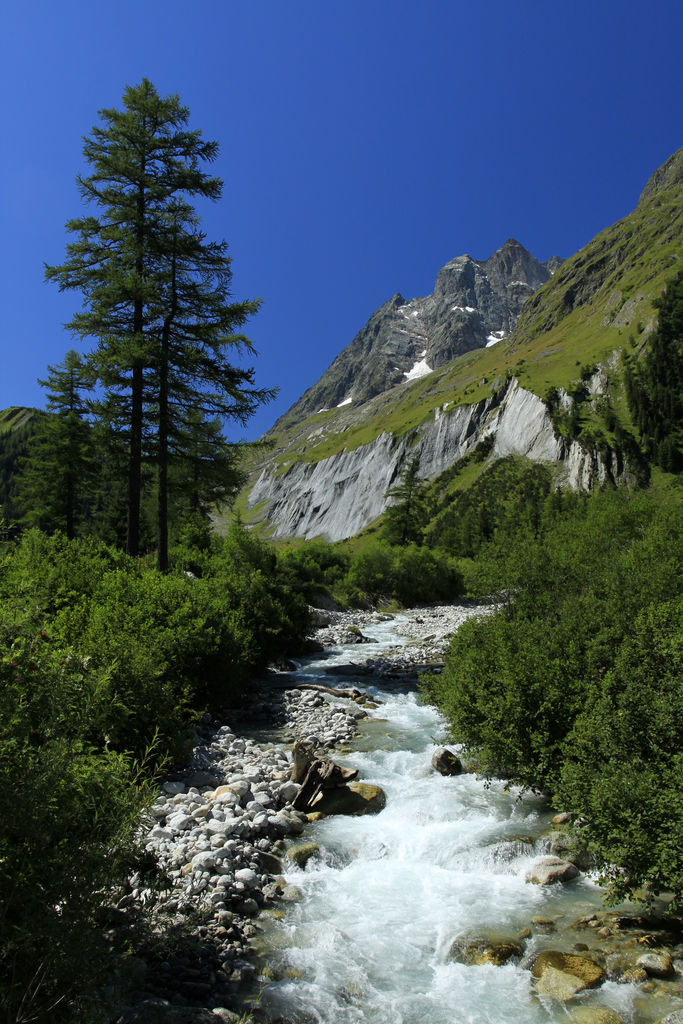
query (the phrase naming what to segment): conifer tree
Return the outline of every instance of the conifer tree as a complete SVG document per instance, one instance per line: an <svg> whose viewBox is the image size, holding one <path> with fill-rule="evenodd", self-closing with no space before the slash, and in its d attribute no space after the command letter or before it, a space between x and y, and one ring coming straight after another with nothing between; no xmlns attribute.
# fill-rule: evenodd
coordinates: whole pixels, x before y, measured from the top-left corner
<svg viewBox="0 0 683 1024"><path fill-rule="evenodd" d="M386 491L386 498L395 498L398 504L390 505L385 511L385 532L391 542L405 545L412 542L422 543L422 531L425 524L426 514L424 497L425 483L418 478L420 462L419 454L415 454L405 465L401 471L398 484Z"/></svg>
<svg viewBox="0 0 683 1024"><path fill-rule="evenodd" d="M196 515L208 495L218 505L233 491L235 480L234 464L237 447L224 439L219 423L226 418L244 424L258 405L273 398L275 391L253 387L253 370L236 366L229 360L233 353L254 352L250 340L238 330L258 308L258 301L230 302L231 263L225 242L208 242L193 208L181 201L174 201L169 207L163 231L159 234L159 248L155 265L160 329L150 374L157 419L154 446L158 472L157 527L157 565L163 572L168 566L169 467L174 459L188 463L191 470L190 511Z"/></svg>
<svg viewBox="0 0 683 1024"><path fill-rule="evenodd" d="M79 525L85 517L94 473L94 458L92 432L86 401L82 393L91 387L91 378L80 356L70 349L62 365L48 366L48 377L38 382L47 389L47 414L40 417L29 446L20 489L21 500L27 510L23 521L28 525L38 525L47 530L62 529L70 539L75 536Z"/></svg>
<svg viewBox="0 0 683 1024"><path fill-rule="evenodd" d="M139 85L125 89L122 109L100 110L101 121L84 140L84 154L92 172L77 178L82 198L93 210L92 214L67 222L67 229L76 239L67 245L67 260L60 266L46 267L46 277L57 282L60 288L81 291L84 305L67 326L75 333L98 341L90 359L110 401L117 401L119 415L125 418L125 433L128 449L127 518L126 550L133 555L139 553L142 464L149 433L163 421L166 409L158 407L155 425L149 421L149 403L158 402L164 391L159 376L165 362L158 356L166 328L176 320L173 304L173 254L167 251L174 202L184 203L199 198L219 199L222 181L205 173L200 165L215 160L218 143L203 140L199 131L187 129L189 113L176 96L161 98L152 83L145 78ZM156 386L151 390L153 374L157 374ZM162 305L160 292L168 304ZM253 305L243 313L254 312Z"/></svg>

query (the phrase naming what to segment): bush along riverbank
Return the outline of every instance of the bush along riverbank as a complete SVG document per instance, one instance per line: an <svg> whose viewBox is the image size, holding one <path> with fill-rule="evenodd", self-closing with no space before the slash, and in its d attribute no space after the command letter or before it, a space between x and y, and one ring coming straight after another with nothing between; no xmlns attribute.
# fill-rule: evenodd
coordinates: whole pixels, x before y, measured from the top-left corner
<svg viewBox="0 0 683 1024"><path fill-rule="evenodd" d="M683 622L681 505L675 492L665 502L646 494L612 492L591 496L545 534L513 542L504 537L490 547L478 568L482 588L509 595L486 621L467 623L454 637L444 671L426 681L426 694L448 717L452 738L474 756L483 773L546 793L564 809L574 813L574 840L596 864L613 898L670 893L679 909L683 904Z"/></svg>
<svg viewBox="0 0 683 1024"><path fill-rule="evenodd" d="M4 548L0 561L0 916L0 1002L4 1022L89 1020L95 1011L92 992L102 993L121 959L111 947L107 923L119 889L139 863L138 822L153 796L153 785L164 763L183 763L199 709L237 701L254 674L271 661L300 648L309 621L306 603L278 582L275 553L236 527L228 538L213 541L210 551L192 552L193 570L188 571L180 551L177 571L163 576L150 565L91 539L73 540L32 531Z"/></svg>

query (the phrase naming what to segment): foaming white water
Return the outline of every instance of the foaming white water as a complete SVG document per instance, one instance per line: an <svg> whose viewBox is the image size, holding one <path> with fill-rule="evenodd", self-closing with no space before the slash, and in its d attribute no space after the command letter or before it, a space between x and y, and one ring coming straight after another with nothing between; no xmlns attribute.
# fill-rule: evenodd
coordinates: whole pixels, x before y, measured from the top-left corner
<svg viewBox="0 0 683 1024"><path fill-rule="evenodd" d="M357 818L333 816L311 826L309 836L321 845L322 857L290 872L288 880L301 888L303 897L272 930L274 973L283 979L268 985L261 1002L273 1020L280 1016L298 1024L536 1024L568 1020L563 1008L544 1005L532 994L529 971L520 964L471 966L454 961L449 954L455 940L485 936L512 940L536 915L563 912L575 917L593 909L598 901L593 884L583 879L562 890L547 891L525 882L525 870L538 851L533 846L548 817L541 801L531 796L520 797L496 782L488 788L472 773L446 779L431 770L431 756L444 731L439 713L413 695L376 691L383 705L373 714L387 723L370 723L357 751L343 762L360 770L360 779L383 786L388 806L378 815Z"/></svg>

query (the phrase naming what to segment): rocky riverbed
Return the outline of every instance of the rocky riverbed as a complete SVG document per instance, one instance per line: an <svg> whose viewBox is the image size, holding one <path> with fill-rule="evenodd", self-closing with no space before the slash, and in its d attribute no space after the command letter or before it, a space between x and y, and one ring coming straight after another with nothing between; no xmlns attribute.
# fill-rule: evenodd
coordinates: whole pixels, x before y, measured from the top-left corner
<svg viewBox="0 0 683 1024"><path fill-rule="evenodd" d="M351 740L366 712L357 701L294 688L287 672L273 672L252 687L246 704L225 714L232 724L206 716L200 725L188 765L166 778L152 807L144 847L156 864L164 887L161 895L139 875L133 876L116 910L123 916L129 907L149 904L148 931L134 965L138 978L137 987L116 1019L117 1024L141 1024L148 1021L236 1020L243 995L256 974L251 958L259 913L299 895L281 876L288 841L301 834L309 818L291 807L300 787L291 781L292 755L279 744L257 742L239 734L253 728L281 729L283 745L301 739L322 755ZM447 607L414 613L414 638L431 637L409 653L394 662L397 673L412 677L414 664L442 656L449 635L463 618L461 611ZM322 648L346 642L350 628L354 637L388 616L334 612L325 614L325 624L312 635L312 645ZM385 665L362 665L356 674L384 674L393 664L388 658Z"/></svg>
<svg viewBox="0 0 683 1024"><path fill-rule="evenodd" d="M291 743L300 739L322 758L350 742L367 712L365 695L344 698L291 685L301 678L284 671L269 673L251 689L247 705L201 723L188 764L165 780L151 810L144 838L147 852L163 880L161 893L140 874L133 877L113 916L147 903L136 959L137 985L115 1019L116 1024L203 1024L238 1020L244 994L256 985L255 959L263 914L279 915L286 904L299 899L297 887L286 882L282 872L297 855L293 848L310 819L292 806L300 787L292 781ZM467 618L489 610L465 605L423 608L402 613L396 632L407 640L372 659L363 650L374 629L389 619L381 613L320 612L312 643L320 648L354 643L348 664L335 663L330 687L363 686L363 679L391 686L413 685L423 670L439 671L451 635ZM601 938L606 950L599 958L604 976L654 987L680 979L682 947L675 926L659 944L654 923L642 918L630 926L624 914L595 915L579 927ZM669 961L637 962L632 953L669 957ZM538 852L561 853L562 839L554 839ZM559 922L538 920L532 929L560 928ZM486 951L482 962L496 963ZM269 735L268 742L249 737Z"/></svg>

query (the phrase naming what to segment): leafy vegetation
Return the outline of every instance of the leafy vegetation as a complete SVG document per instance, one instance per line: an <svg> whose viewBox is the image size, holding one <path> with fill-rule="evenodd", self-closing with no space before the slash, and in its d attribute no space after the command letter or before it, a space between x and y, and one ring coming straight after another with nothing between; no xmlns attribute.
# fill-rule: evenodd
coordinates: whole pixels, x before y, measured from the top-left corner
<svg viewBox="0 0 683 1024"><path fill-rule="evenodd" d="M289 587L313 600L324 594L334 597L343 604L359 606L394 601L404 605L452 599L462 593L462 579L456 562L444 553L431 551L414 543L394 546L384 539L371 538L354 551L346 544L331 544L318 540L283 552L279 557L280 570Z"/></svg>
<svg viewBox="0 0 683 1024"><path fill-rule="evenodd" d="M101 936L102 917L136 856L135 832L154 772L165 757L182 758L192 737L191 727L202 708L233 704L257 668L298 648L308 623L306 601L280 583L275 553L236 526L227 538L216 538L208 549L177 548L177 571L164 575L145 563L92 539L72 539L31 530L5 550L0 565L0 817L0 998L11 1021L81 1019L86 997L114 967ZM190 564L197 570L192 576L180 566Z"/></svg>
<svg viewBox="0 0 683 1024"><path fill-rule="evenodd" d="M666 471L679 472L683 466L683 333L683 272L679 272L660 299L655 304L659 311L658 326L650 340L644 358L637 364L626 352L625 357L625 385L629 410L645 442L650 459Z"/></svg>
<svg viewBox="0 0 683 1024"><path fill-rule="evenodd" d="M546 466L510 456L496 461L465 489L444 489L444 476L432 486L433 501L431 517L424 529L425 542L431 547L445 549L454 555L471 558L477 555L482 547L496 535L503 536L526 529L533 537L538 531L541 520L547 513L546 505L551 509L562 503L562 498L554 492L551 470ZM448 474L454 482L458 482L458 474ZM477 455L471 459L476 463Z"/></svg>
<svg viewBox="0 0 683 1024"><path fill-rule="evenodd" d="M430 679L426 693L449 717L453 740L462 744L486 774L505 776L517 784L546 791L583 821L582 838L602 869L616 898L648 885L651 894L667 888L683 901L683 863L680 857L683 783L680 666L681 640L681 513L677 493L661 496L610 492L572 499L534 535L524 522L516 536L507 531L480 548L476 580L479 592L501 594L498 612L481 622L468 622L454 638L444 674Z"/></svg>

